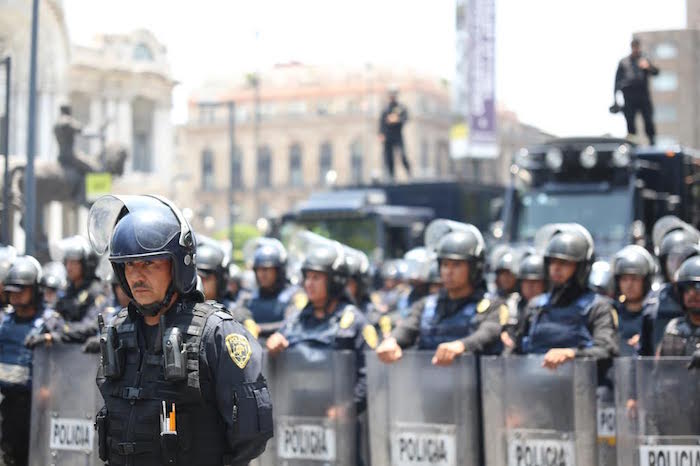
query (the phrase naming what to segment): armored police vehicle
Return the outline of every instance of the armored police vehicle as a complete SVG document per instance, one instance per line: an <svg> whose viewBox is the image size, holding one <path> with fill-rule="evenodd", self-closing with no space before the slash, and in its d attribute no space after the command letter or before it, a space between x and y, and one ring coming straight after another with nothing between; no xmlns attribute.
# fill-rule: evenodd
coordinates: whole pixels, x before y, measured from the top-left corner
<svg viewBox="0 0 700 466"><path fill-rule="evenodd" d="M697 227L700 223L700 153L680 147L636 147L622 138L558 138L545 144L520 150L515 156L511 171L512 181L506 191L501 221L492 228L492 232L503 241L516 244L530 242L539 228L546 224L560 222L577 222L586 227L593 235L598 257L608 257L625 245L634 242L650 245L651 228L656 220L665 215L674 215Z"/></svg>

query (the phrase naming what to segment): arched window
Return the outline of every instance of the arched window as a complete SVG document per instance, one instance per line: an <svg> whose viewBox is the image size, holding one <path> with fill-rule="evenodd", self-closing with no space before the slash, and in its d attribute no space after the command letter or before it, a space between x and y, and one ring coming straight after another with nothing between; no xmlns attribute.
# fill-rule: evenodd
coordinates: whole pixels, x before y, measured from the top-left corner
<svg viewBox="0 0 700 466"><path fill-rule="evenodd" d="M302 150L300 144L294 142L289 149L289 184L293 187L299 187L303 186L302 157Z"/></svg>
<svg viewBox="0 0 700 466"><path fill-rule="evenodd" d="M332 146L329 141L325 141L320 145L319 156L319 182L321 185L325 184L326 174L332 169L333 163L333 159Z"/></svg>
<svg viewBox="0 0 700 466"><path fill-rule="evenodd" d="M271 187L271 150L266 144L258 148L257 161L257 186L263 188L267 188Z"/></svg>
<svg viewBox="0 0 700 466"><path fill-rule="evenodd" d="M202 151L201 164L201 169L202 191L213 191L215 188L214 165L214 155L211 149L206 148Z"/></svg>
<svg viewBox="0 0 700 466"><path fill-rule="evenodd" d="M360 184L363 180L364 162L363 149L361 141L359 139L355 139L350 145L351 167L351 182L354 184Z"/></svg>

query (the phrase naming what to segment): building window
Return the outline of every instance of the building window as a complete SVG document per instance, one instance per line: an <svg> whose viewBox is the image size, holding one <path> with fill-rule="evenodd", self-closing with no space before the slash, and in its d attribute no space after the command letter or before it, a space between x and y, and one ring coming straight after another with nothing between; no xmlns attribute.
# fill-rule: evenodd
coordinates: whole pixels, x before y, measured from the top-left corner
<svg viewBox="0 0 700 466"><path fill-rule="evenodd" d="M201 164L201 173L202 191L213 191L215 188L214 163L214 155L211 149L207 148L202 151Z"/></svg>
<svg viewBox="0 0 700 466"><path fill-rule="evenodd" d="M198 115L200 124L211 124L215 123L216 119L216 111L217 105L210 103L200 103L198 106Z"/></svg>
<svg viewBox="0 0 700 466"><path fill-rule="evenodd" d="M422 174L427 177L429 170L429 146L428 141L424 139L421 141L420 148L420 162Z"/></svg>
<svg viewBox="0 0 700 466"><path fill-rule="evenodd" d="M143 43L139 43L134 47L133 52L133 59L136 61L140 61L149 62L154 61L153 55L150 49L147 45Z"/></svg>
<svg viewBox="0 0 700 466"><path fill-rule="evenodd" d="M264 145L258 149L257 160L257 186L263 188L267 188L271 187L271 152L268 146Z"/></svg>
<svg viewBox="0 0 700 466"><path fill-rule="evenodd" d="M661 71L657 76L652 79L652 86L655 91L660 92L666 92L675 91L678 86L678 78L676 73L672 71Z"/></svg>
<svg viewBox="0 0 700 466"><path fill-rule="evenodd" d="M678 49L675 43L671 42L663 42L658 44L657 44L654 50L654 54L656 59L672 59L677 57L678 53Z"/></svg>
<svg viewBox="0 0 700 466"><path fill-rule="evenodd" d="M153 149L153 131L154 103L148 99L138 98L132 102L132 123L133 151L132 166L134 171L150 173L152 171Z"/></svg>
<svg viewBox="0 0 700 466"><path fill-rule="evenodd" d="M333 161L332 146L330 142L326 141L321 144L320 148L319 157L319 183L323 185L326 180L326 175L332 168Z"/></svg>
<svg viewBox="0 0 700 466"><path fill-rule="evenodd" d="M355 184L359 184L363 182L364 161L362 144L360 140L358 138L352 142L350 146L351 162L351 181Z"/></svg>
<svg viewBox="0 0 700 466"><path fill-rule="evenodd" d="M293 187L299 187L303 186L302 159L302 152L300 144L294 142L289 149L289 184Z"/></svg>
<svg viewBox="0 0 700 466"><path fill-rule="evenodd" d="M677 109L675 105L664 104L660 104L655 106L654 113L654 118L657 123L672 123L677 121Z"/></svg>
<svg viewBox="0 0 700 466"><path fill-rule="evenodd" d="M243 189L242 172L242 162L243 156L241 148L237 145L234 150L234 156L231 162L231 185L233 189Z"/></svg>

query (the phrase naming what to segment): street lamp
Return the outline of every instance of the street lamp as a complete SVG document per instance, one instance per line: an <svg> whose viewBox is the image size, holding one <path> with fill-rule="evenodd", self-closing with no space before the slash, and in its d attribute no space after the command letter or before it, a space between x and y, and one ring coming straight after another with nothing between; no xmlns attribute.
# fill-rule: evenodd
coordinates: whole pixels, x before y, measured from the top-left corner
<svg viewBox="0 0 700 466"><path fill-rule="evenodd" d="M39 0L33 0L32 11L30 64L29 83L28 122L27 147L27 163L25 171L25 254L30 255L34 254L35 244L35 214L36 192L34 170L34 160L36 145L36 90L37 58L39 7Z"/></svg>

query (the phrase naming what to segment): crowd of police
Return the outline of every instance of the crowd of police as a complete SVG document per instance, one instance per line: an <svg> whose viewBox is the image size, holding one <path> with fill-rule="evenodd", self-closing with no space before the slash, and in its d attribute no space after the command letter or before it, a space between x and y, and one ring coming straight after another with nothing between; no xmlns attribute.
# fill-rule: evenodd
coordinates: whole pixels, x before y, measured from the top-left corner
<svg viewBox="0 0 700 466"><path fill-rule="evenodd" d="M426 228L425 245L375 267L363 252L307 231L297 233L286 247L275 238L257 238L244 247L247 271L236 265L222 243L193 233L177 207L163 198L147 196L125 197L107 196L96 203L90 212L89 239L75 236L52 245L52 261L42 266L33 257L17 255L11 246L1 248L0 386L2 393L2 452L5 465L28 464L33 348L78 343L85 352L101 353L96 382L105 402L96 419L100 458L110 464L245 464L259 455L272 435L272 406L260 363L264 348L271 358L293 348L348 350L355 354L354 410L361 414L367 407L366 357L373 350L380 361L394 364L408 347L431 351L434 366L449 366L461 355L543 354L543 366L553 369L576 358L595 358L602 380L617 355L691 356L689 370L700 367L700 232L675 217L662 217L653 228L652 254L642 245L627 245L604 263L596 261L593 238L585 228L575 223L546 225L538 232L531 246L495 246L490 252L480 231L471 224L436 219ZM168 429L167 418L177 412L178 431Z"/></svg>

